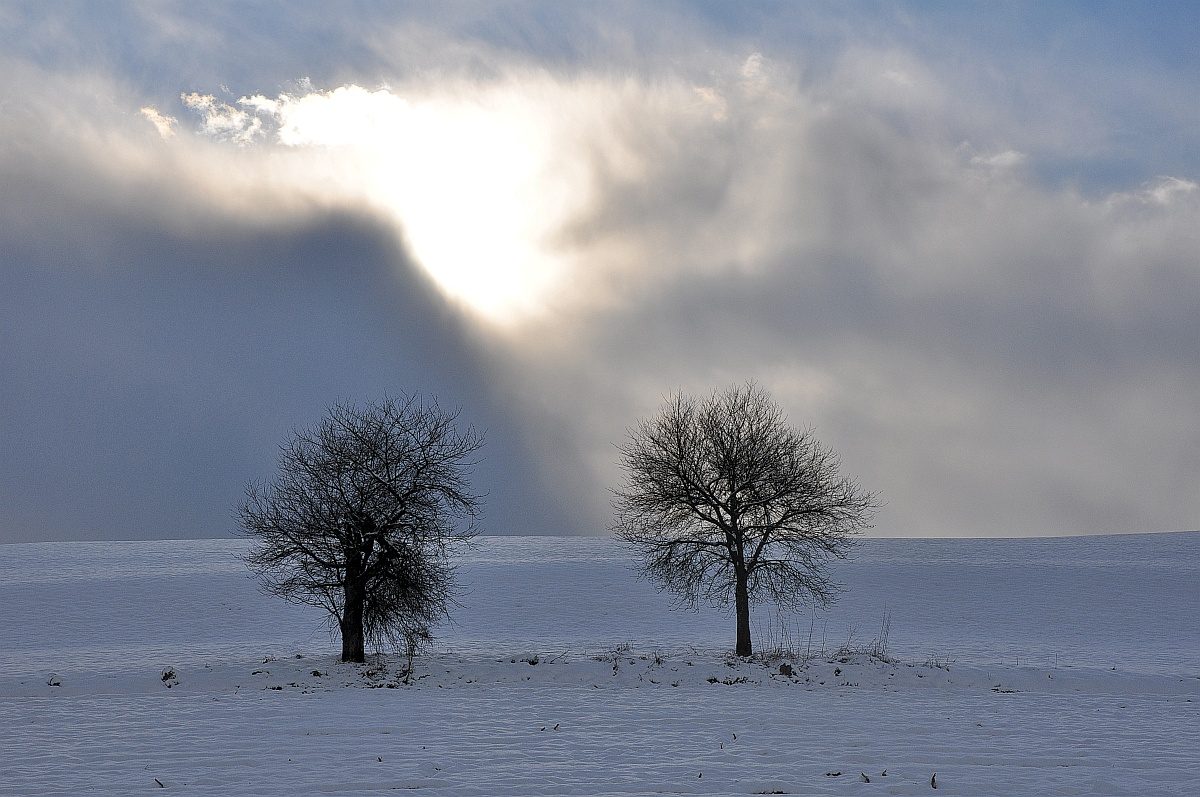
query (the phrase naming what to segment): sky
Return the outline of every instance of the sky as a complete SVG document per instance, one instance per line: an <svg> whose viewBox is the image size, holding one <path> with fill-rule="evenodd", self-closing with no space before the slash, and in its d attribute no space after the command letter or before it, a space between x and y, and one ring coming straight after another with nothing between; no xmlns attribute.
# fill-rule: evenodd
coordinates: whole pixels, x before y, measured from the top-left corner
<svg viewBox="0 0 1200 797"><path fill-rule="evenodd" d="M220 537L236 533L233 509L249 481L271 478L280 441L339 400L363 401L403 390L434 397L488 434L474 482L484 494L484 533L602 535L611 523L610 490L619 482L615 444L675 390L701 394L752 378L774 395L791 420L840 453L843 469L884 500L872 536L1027 536L1200 528L1200 63L1192 37L1200 15L1196 3L598 3L162 2L2 2L0 18L0 541Z"/></svg>

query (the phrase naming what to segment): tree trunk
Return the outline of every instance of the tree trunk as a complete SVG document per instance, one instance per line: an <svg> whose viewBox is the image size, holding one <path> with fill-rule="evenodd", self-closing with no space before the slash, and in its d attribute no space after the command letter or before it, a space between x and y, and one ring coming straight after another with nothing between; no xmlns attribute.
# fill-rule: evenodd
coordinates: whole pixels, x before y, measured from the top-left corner
<svg viewBox="0 0 1200 797"><path fill-rule="evenodd" d="M746 574L738 573L736 577L735 596L736 629L737 633L735 655L747 657L752 654L752 647L750 629L750 617L748 587L748 578Z"/></svg>
<svg viewBox="0 0 1200 797"><path fill-rule="evenodd" d="M362 584L356 580L345 584L345 600L339 626L342 639L341 661L361 663L365 661L364 629L363 623L365 591Z"/></svg>
<svg viewBox="0 0 1200 797"><path fill-rule="evenodd" d="M346 561L345 580L343 584L344 594L344 604L339 624L342 641L342 661L361 663L365 661L364 624L365 584L363 578L363 565L361 552L353 544L346 547Z"/></svg>

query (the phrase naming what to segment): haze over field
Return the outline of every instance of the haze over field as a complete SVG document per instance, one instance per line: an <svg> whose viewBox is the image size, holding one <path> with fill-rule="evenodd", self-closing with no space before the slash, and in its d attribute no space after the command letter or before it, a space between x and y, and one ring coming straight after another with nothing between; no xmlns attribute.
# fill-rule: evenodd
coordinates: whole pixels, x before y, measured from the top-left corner
<svg viewBox="0 0 1200 797"><path fill-rule="evenodd" d="M789 643L796 649L831 650L851 639L862 645L878 635L885 617L891 616L890 652L906 661L952 660L960 664L1058 666L1159 676L1195 672L1200 633L1194 622L1200 595L1194 588L1200 533L1044 540L870 540L852 560L834 563L831 573L846 589L829 609L778 615L768 605L756 605L753 630L761 652ZM12 679L38 679L46 671L120 674L132 665L149 668L268 655L334 654L339 650L322 611L261 594L241 559L248 544L232 540L19 545L0 562L0 600L11 607L0 622L0 669ZM629 645L641 651L730 650L734 631L732 615L705 605L697 612L672 610L670 597L637 577L631 552L612 539L487 537L461 560L459 599L450 622L437 627L435 650L476 656L595 651Z"/></svg>
<svg viewBox="0 0 1200 797"><path fill-rule="evenodd" d="M1015 5L688 3L254 3L7 4L0 8L0 525L0 541L226 536L245 481L270 476L279 440L337 399L367 399L400 389L432 392L489 432L477 483L487 495L484 528L489 534L601 534L607 528L617 440L671 390L703 391L753 377L842 456L845 468L887 501L872 533L885 536L1013 536L1187 529L1200 525L1200 271L1200 134L1194 4L1038 3Z"/></svg>

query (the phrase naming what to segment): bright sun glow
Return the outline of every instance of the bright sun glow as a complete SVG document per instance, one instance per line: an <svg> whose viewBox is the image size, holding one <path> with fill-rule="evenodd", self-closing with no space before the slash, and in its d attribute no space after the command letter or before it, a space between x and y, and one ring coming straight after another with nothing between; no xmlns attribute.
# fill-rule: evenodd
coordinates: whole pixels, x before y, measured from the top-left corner
<svg viewBox="0 0 1200 797"><path fill-rule="evenodd" d="M280 144L328 154L320 173L325 188L363 197L395 218L414 257L449 296L460 300L494 322L511 322L539 310L565 266L550 241L585 193L580 172L559 155L562 126L551 117L546 105L539 106L520 94L500 88L459 94L402 96L387 90L370 91L354 86L297 97L247 98L240 104L278 119Z"/></svg>

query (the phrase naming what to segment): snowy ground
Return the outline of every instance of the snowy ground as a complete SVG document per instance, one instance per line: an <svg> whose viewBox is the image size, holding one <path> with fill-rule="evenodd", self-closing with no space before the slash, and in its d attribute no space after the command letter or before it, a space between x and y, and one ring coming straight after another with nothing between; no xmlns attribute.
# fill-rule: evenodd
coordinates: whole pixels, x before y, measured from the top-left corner
<svg viewBox="0 0 1200 797"><path fill-rule="evenodd" d="M0 794L156 793L285 795L410 790L428 794L927 794L934 771L939 794L1200 794L1200 534L1030 541L871 541L839 572L849 591L831 613L778 623L758 618L760 648L789 642L793 654L747 663L729 659L730 621L718 613L674 613L650 587L635 582L620 550L607 540L488 539L463 568L464 604L436 652L420 660L412 683L404 683L394 659L342 666L315 614L256 594L229 541L0 546ZM839 646L866 647L890 612L892 662L835 652Z"/></svg>

